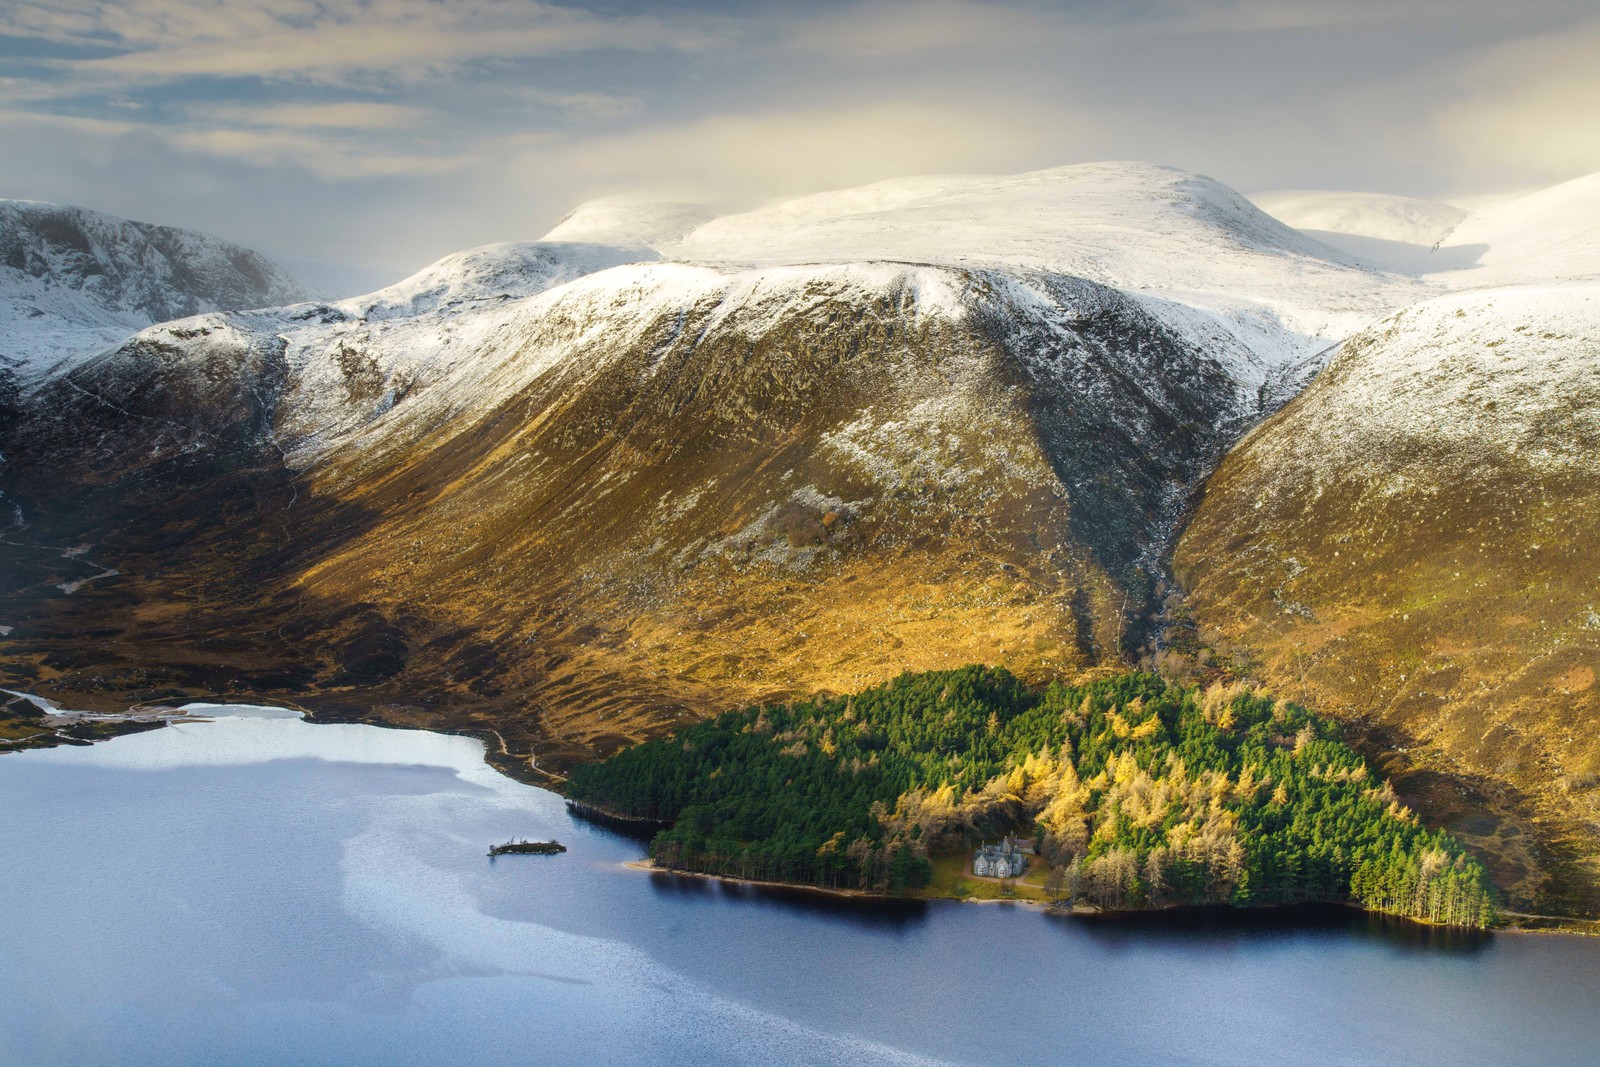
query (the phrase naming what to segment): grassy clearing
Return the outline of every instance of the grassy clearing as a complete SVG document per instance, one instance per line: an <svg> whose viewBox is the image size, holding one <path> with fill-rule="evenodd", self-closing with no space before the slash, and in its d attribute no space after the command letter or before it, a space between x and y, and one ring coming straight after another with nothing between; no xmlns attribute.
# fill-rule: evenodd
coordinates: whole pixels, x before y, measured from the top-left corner
<svg viewBox="0 0 1600 1067"><path fill-rule="evenodd" d="M22 718L2 718L0 722L0 740L19 741L38 735L51 736L52 732L37 720Z"/></svg>
<svg viewBox="0 0 1600 1067"><path fill-rule="evenodd" d="M1025 900L1047 903L1049 899L1043 888L1048 875L1048 866L1037 857L1030 857L1030 866L1021 878L1010 880L1003 885L998 879L980 878L971 875L971 853L966 851L936 856L929 858L933 869L933 879L920 895L932 898L992 900Z"/></svg>

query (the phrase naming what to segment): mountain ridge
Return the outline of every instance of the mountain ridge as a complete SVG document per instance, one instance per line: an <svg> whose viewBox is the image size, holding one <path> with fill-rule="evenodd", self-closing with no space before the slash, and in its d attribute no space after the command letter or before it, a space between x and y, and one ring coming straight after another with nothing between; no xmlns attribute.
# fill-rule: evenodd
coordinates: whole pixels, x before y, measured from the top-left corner
<svg viewBox="0 0 1600 1067"><path fill-rule="evenodd" d="M1395 761L1430 816L1459 823L1521 900L1600 909L1600 866L1572 828L1583 821L1587 750L1553 748L1499 720L1478 740L1447 723L1466 697L1376 703L1417 657L1467 657L1493 635L1462 630L1454 653L1428 651L1466 600L1390 610L1442 575L1400 580L1455 551L1447 495L1484 478L1532 505L1547 484L1580 517L1594 499L1571 459L1593 453L1581 409L1594 347L1584 282L1560 280L1588 262L1573 190L1504 215L1538 222L1497 268L1516 285L1472 289L1485 272L1384 270L1294 231L1209 179L1149 165L1103 164L1016 175L905 178L736 213L633 198L581 206L541 240L457 252L377 294L159 323L37 386L38 409L0 428L14 570L0 586L0 661L28 686L99 707L196 693L280 695L326 714L496 731L508 753L557 771L724 706L852 690L899 673L989 661L1031 679L1075 677L1152 654L1179 669L1224 669L1325 700L1373 755ZM1585 645L1566 649L1570 702L1516 664L1549 635L1510 628L1491 658L1528 683L1506 698L1553 730L1588 719ZM1538 570L1502 561L1474 576L1498 597ZM1382 568L1347 573L1355 536ZM1306 660L1337 652L1354 683ZM1577 596L1593 576L1557 568ZM1504 536L1542 546L1519 518ZM1566 792L1535 789L1553 765ZM1541 468L1535 441L1561 462Z"/></svg>
<svg viewBox="0 0 1600 1067"><path fill-rule="evenodd" d="M7 340L0 354L0 367L27 385L144 326L212 310L284 305L304 298L305 291L285 270L252 251L200 232L125 219L83 208L39 202L0 199L0 316L7 322Z"/></svg>

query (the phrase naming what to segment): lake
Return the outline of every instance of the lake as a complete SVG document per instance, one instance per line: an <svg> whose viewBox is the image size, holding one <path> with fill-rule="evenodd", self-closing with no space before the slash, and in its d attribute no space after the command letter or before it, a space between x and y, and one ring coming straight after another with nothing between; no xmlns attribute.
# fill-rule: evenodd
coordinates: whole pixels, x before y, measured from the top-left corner
<svg viewBox="0 0 1600 1067"><path fill-rule="evenodd" d="M285 711L235 709L211 722L192 722L95 745L0 756L0 1064L926 1064L1582 1064L1600 1063L1600 941L1572 937L1434 932L1343 910L1095 919L1052 916L1018 905L862 903L630 871L641 844L569 816L559 797L494 773L474 739L352 725L312 725ZM487 845L515 836L560 839L566 855L486 858Z"/></svg>

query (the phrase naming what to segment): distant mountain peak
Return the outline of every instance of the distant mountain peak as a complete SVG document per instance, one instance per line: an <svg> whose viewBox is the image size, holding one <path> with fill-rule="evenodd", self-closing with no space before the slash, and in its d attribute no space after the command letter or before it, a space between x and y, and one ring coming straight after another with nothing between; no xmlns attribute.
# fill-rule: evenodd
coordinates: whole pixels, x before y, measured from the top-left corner
<svg viewBox="0 0 1600 1067"><path fill-rule="evenodd" d="M564 216L541 240L548 242L571 242L653 248L675 244L693 230L716 216L719 210L712 204L700 201L667 199L643 195L616 195L587 200Z"/></svg>
<svg viewBox="0 0 1600 1067"><path fill-rule="evenodd" d="M285 270L258 253L200 232L125 219L88 209L35 201L0 200L0 316L7 324L7 342L0 356L0 370L9 369L25 380L37 378L75 356L85 355L153 323L211 311L285 305L305 298L303 287Z"/></svg>

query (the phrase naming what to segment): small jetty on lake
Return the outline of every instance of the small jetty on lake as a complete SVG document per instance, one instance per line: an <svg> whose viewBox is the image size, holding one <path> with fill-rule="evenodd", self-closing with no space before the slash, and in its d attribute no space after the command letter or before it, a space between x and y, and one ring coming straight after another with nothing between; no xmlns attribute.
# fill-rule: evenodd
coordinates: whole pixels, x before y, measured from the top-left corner
<svg viewBox="0 0 1600 1067"><path fill-rule="evenodd" d="M515 839L505 843L491 846L488 853L490 858L504 854L525 854L554 855L567 851L565 846L556 841L531 841Z"/></svg>

